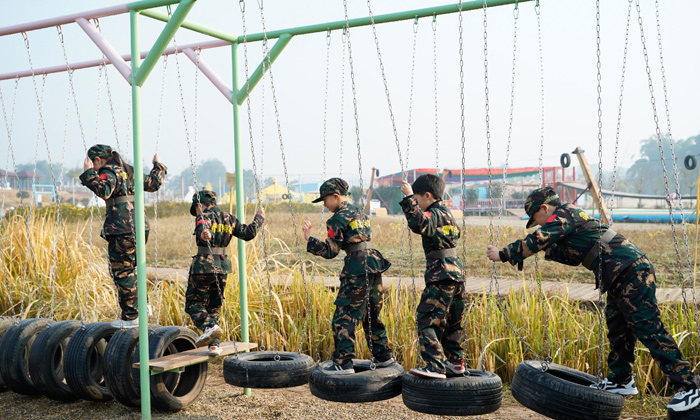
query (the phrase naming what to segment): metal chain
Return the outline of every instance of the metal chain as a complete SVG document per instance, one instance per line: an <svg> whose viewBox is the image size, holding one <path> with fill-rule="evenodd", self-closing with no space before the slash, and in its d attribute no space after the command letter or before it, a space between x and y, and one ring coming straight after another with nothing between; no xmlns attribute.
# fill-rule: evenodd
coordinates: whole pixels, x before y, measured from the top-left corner
<svg viewBox="0 0 700 420"><path fill-rule="evenodd" d="M436 170L439 170L439 147L438 124L438 75L437 52L437 35L436 28L437 30L436 14L434 14L432 22L433 44L433 68L434 78L433 82L434 88L434 118L435 140L435 164Z"/></svg>
<svg viewBox="0 0 700 420"><path fill-rule="evenodd" d="M15 176L18 180L12 143L12 134L14 126L14 119L16 107L16 100L19 81L19 77L15 78L14 93L12 101L12 111L10 120L8 120L6 107L1 87L0 90L0 103L2 107L3 117L7 133L8 141L8 155L7 155L5 168L9 168L9 162L10 156L12 156L13 168L15 171ZM14 319L17 315L15 311L15 305L12 298L12 294L10 293L9 270L3 270L6 287L8 291L8 295L7 295L12 313ZM2 208L5 209L5 188L2 188ZM0 234L2 234L2 222L6 219L3 217L0 221ZM5 248L2 248L3 255ZM0 257L5 258L1 254Z"/></svg>
<svg viewBox="0 0 700 420"><path fill-rule="evenodd" d="M161 314L162 302L161 298L163 281L158 276L158 252L159 248L158 239L158 206L160 199L160 195L159 190L155 192L154 211L154 275L156 279L153 289L154 299L154 306L156 310L152 312L155 317L155 321L156 325L160 319ZM168 55L162 55L163 63L162 68L161 87L160 98L156 129L156 154L159 149L159 143L161 135L161 127L163 110L164 96L166 81Z"/></svg>
<svg viewBox="0 0 700 420"><path fill-rule="evenodd" d="M600 0L596 0L596 27L597 85L598 125L598 202L602 204L602 161L603 155L602 148L603 144L602 123L602 95L601 54L600 23ZM598 386L602 382L603 356L604 324L602 309L604 306L604 302L602 290L602 258L599 258L599 267L596 275L599 294L599 307L597 308L598 318L598 363L596 376L598 381ZM599 255L603 255L602 250L602 242L598 239ZM602 230L599 224L598 233L600 238L602 234Z"/></svg>
<svg viewBox="0 0 700 420"><path fill-rule="evenodd" d="M535 12L537 17L538 33L538 44L540 71L540 100L541 104L540 121L540 147L538 161L539 187L544 186L543 171L543 154L544 140L545 118L544 70L541 30L540 4L537 0L535 6ZM547 299L542 288L542 277L539 268L539 258L536 253L534 257L535 277L537 283L538 295L545 306L543 313L543 319L545 339L545 352L546 356L544 360L546 363L543 368L553 361L551 354L551 347L549 329L549 320L547 308L548 304Z"/></svg>
<svg viewBox="0 0 700 420"><path fill-rule="evenodd" d="M345 93L346 56L347 50L346 46L347 34L347 27L343 29L341 38L342 58L341 83L340 117L340 130L339 153L339 175L343 177L343 151L344 129L344 115Z"/></svg>
<svg viewBox="0 0 700 420"><path fill-rule="evenodd" d="M670 113L662 45L659 2L655 0L655 11L658 45L664 97L664 101L665 111L671 156L674 172L674 178L676 191L679 197L678 201L681 220L684 220L684 211L681 196L681 191L679 183L677 161L674 148L674 144L671 127ZM698 312L693 308L696 308L696 298L695 289L692 285L690 288L692 296L692 306L688 303L685 288L685 280L681 282L684 305L687 309L689 314L687 321L688 330L692 333L693 329L691 323L690 318L694 316L694 320L696 327L696 340L691 339L692 349L692 355L698 355L697 349L698 339L700 335L700 325L698 321ZM681 222L686 254L686 262L688 273L689 281L691 285L695 284L694 274L691 261L686 224ZM677 259L680 275L685 279L683 272L680 254L678 254Z"/></svg>

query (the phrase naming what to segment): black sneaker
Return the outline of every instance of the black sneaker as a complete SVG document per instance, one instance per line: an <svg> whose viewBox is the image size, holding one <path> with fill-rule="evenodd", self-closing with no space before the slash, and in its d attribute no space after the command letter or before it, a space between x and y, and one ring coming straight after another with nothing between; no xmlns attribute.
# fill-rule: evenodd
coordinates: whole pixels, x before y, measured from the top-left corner
<svg viewBox="0 0 700 420"><path fill-rule="evenodd" d="M696 407L700 404L700 390L696 389L694 389L687 391L682 391L675 394L668 404L667 409L677 412L681 412L690 410Z"/></svg>
<svg viewBox="0 0 700 420"><path fill-rule="evenodd" d="M329 375L345 375L354 374L355 372L353 365L351 361L346 362L342 365L338 365L330 361L328 362L324 362L321 366L321 370L324 374Z"/></svg>
<svg viewBox="0 0 700 420"><path fill-rule="evenodd" d="M616 383L611 381L607 378L599 384L594 384L590 385L590 388L597 388L610 393L628 396L637 395L638 391L633 376L628 383L624 384Z"/></svg>
<svg viewBox="0 0 700 420"><path fill-rule="evenodd" d="M372 361L375 365L376 368L383 368L388 367L396 363L396 359L393 357L389 357L389 359L382 361L377 361L379 360L373 358Z"/></svg>

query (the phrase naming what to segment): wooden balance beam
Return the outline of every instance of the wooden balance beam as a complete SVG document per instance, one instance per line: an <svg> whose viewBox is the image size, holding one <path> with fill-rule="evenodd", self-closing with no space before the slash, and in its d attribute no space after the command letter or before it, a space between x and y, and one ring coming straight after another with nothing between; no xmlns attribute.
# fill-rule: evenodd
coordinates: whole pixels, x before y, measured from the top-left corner
<svg viewBox="0 0 700 420"><path fill-rule="evenodd" d="M184 367L210 361L210 360L257 348L257 343L252 343L234 342L230 341L221 343L222 353L217 356L210 356L208 353L208 347L203 347L172 354L158 358L149 360L149 368L152 375L158 374L170 371L182 370ZM140 363L134 363L133 368L139 368Z"/></svg>

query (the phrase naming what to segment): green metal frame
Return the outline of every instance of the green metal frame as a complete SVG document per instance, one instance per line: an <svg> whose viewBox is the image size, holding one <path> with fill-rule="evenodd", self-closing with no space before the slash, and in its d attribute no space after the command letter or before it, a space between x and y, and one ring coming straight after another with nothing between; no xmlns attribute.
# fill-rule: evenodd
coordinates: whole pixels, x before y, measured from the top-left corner
<svg viewBox="0 0 700 420"><path fill-rule="evenodd" d="M238 45L244 43L244 37L231 35L205 25L184 21L197 0L144 0L126 4L130 12L132 71L129 82L132 88L132 103L135 198L135 227L137 251L138 303L139 314L147 314L147 298L144 211L143 162L141 131L141 88L177 31L181 27L230 42L232 47L231 54L233 90L229 100L233 106L234 155L236 171L236 199L238 220L244 220L243 171L241 156L240 107L249 93L262 78L270 63L274 62L295 35L320 33L352 27L372 25L372 19L368 17L338 21L247 35L245 42L257 42L266 39L279 39L245 83L240 84L238 68ZM374 24L402 21L472 10L505 5L522 3L534 0L476 0L461 3L373 16ZM166 22L165 27L142 63L139 54L139 30L139 14ZM245 246L243 241L238 239L238 256L241 322L241 342L249 342ZM147 362L140 365L140 382L142 397L142 419L150 420L150 377L152 373ZM148 340L147 319L141 316L139 328L139 341L147 344L139 346L139 360L148 360ZM149 9L178 4L171 17ZM250 396L250 389L245 389L245 394Z"/></svg>

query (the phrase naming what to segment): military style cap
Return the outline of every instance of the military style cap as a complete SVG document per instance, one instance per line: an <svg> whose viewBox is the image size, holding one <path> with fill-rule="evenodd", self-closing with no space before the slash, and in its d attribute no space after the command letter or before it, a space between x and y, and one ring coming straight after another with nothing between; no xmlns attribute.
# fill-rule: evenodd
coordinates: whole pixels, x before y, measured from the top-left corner
<svg viewBox="0 0 700 420"><path fill-rule="evenodd" d="M96 156L97 157L106 158L112 156L112 148L107 145L98 144L93 146L89 149L87 153L90 160L94 160Z"/></svg>
<svg viewBox="0 0 700 420"><path fill-rule="evenodd" d="M319 189L320 193L320 197L312 201L312 203L316 203L322 201L324 197L332 194L347 195L348 190L348 186L347 182L340 178L331 178L324 182Z"/></svg>
<svg viewBox="0 0 700 420"><path fill-rule="evenodd" d="M206 190L202 190L194 194L192 200L192 204L190 208L190 212L192 216L196 216L196 206L198 202L205 206L211 204L216 204L216 193L212 191Z"/></svg>
<svg viewBox="0 0 700 420"><path fill-rule="evenodd" d="M526 226L528 228L532 227L537 223L533 217L543 204L548 204L552 201L560 198L552 187L547 186L533 190L528 196L523 207L530 218Z"/></svg>

